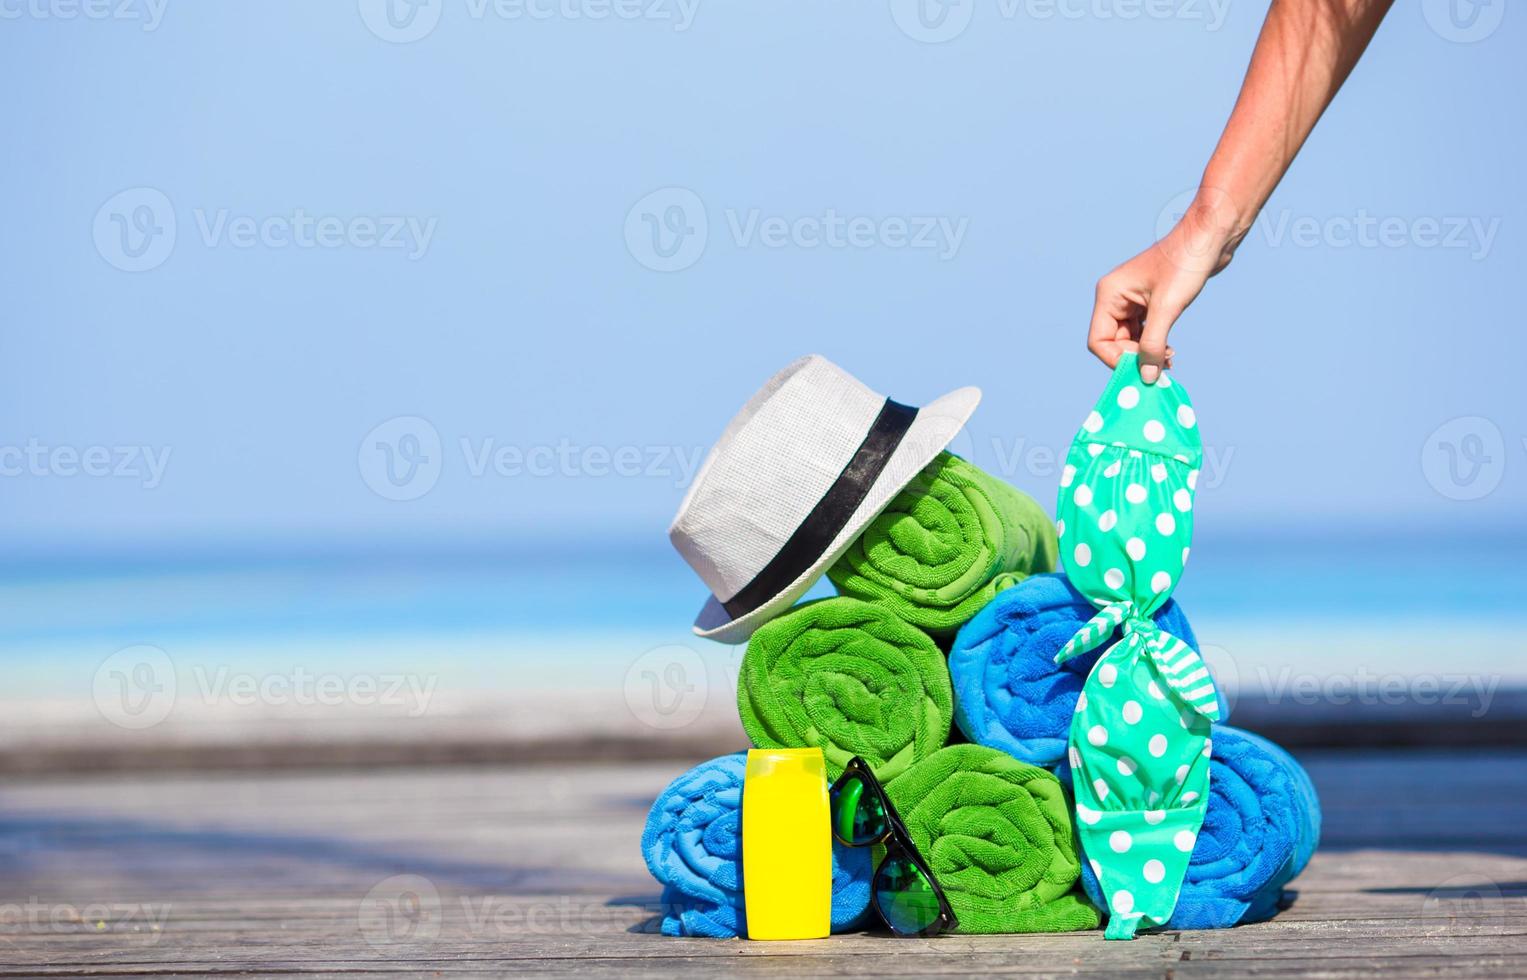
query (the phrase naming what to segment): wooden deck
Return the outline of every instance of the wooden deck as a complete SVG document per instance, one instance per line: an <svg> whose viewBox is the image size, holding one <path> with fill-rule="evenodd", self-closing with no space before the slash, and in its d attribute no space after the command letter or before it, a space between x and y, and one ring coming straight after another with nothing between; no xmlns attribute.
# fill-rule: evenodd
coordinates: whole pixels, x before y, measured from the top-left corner
<svg viewBox="0 0 1527 980"><path fill-rule="evenodd" d="M648 803L683 762L576 767L522 766L285 773L85 775L9 778L0 787L0 976L303 974L333 976L375 973L576 975L581 976L1010 974L1125 977L1262 976L1502 977L1527 975L1527 753L1302 753L1320 789L1326 813L1325 843L1297 887L1297 901L1274 922L1231 930L1146 936L1132 943L1104 943L1100 933L897 941L874 934L803 943L675 940L650 931L656 888L642 866L636 845Z"/></svg>

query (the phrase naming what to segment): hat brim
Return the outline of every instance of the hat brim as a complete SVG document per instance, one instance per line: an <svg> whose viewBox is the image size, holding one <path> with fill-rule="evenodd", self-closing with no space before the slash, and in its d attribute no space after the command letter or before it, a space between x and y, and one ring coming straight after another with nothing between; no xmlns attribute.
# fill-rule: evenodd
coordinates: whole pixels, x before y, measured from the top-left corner
<svg viewBox="0 0 1527 980"><path fill-rule="evenodd" d="M948 393L919 410L918 415L861 504L821 556L786 588L746 615L733 618L715 596L710 596L694 622L694 634L720 642L735 644L745 642L757 628L797 602L846 551L869 523L953 440L981 402L981 389L967 386Z"/></svg>

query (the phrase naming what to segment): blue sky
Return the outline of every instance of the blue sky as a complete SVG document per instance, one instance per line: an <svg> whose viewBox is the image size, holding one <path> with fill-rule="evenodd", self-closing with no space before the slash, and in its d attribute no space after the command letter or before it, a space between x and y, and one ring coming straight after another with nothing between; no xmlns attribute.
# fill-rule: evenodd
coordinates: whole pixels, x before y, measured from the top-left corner
<svg viewBox="0 0 1527 980"><path fill-rule="evenodd" d="M697 456L758 384L794 356L818 350L898 399L917 402L968 383L987 395L959 449L1051 504L1059 454L1107 377L1082 346L1094 280L1145 245L1198 174L1231 105L1266 5L1235 0L994 0L920 19L908 3L506 2L439 0L386 20L383 1L241 5L132 0L93 20L63 0L27 0L0 27L7 230L0 240L6 375L0 396L0 531L27 547L81 550L178 542L310 542L321 537L662 534ZM1523 17L1450 27L1431 0L1402 0L1226 274L1214 282L1173 334L1220 478L1200 490L1201 527L1233 532L1348 524L1381 530L1519 527L1527 494L1527 423L1518 284L1525 265Z"/></svg>

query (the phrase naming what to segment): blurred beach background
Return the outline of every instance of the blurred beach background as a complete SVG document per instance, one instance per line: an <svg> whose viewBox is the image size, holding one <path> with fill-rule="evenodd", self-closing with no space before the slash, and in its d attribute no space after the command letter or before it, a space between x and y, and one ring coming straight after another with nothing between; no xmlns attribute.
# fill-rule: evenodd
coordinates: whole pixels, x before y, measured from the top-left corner
<svg viewBox="0 0 1527 980"><path fill-rule="evenodd" d="M740 651L689 634L705 591L668 546L664 531L707 447L756 386L797 355L820 351L895 399L917 403L970 383L987 397L954 449L1053 507L1060 457L1107 375L1083 348L1095 279L1151 242L1179 212L1224 122L1266 6L1259 3L1060 3L501 4L446 0L238 5L143 1L93 17L61 3L24 7L0 29L8 225L0 243L5 381L0 387L0 766L11 771L219 762L261 764L720 753L743 745L732 690ZM1339 719L1447 717L1481 732L1519 702L1527 672L1521 617L1527 586L1527 420L1517 282L1527 260L1521 116L1523 18L1460 19L1443 4L1402 0L1236 258L1173 332L1208 447L1191 564L1177 593L1235 706L1274 726Z"/></svg>

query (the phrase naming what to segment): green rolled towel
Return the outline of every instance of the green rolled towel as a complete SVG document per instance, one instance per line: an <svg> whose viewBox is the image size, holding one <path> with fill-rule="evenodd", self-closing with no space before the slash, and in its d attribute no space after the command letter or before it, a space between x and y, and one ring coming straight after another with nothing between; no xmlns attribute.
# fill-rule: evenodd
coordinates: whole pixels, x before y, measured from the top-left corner
<svg viewBox="0 0 1527 980"><path fill-rule="evenodd" d="M846 597L833 597L803 604L760 627L752 636L742 659L738 687L738 703L743 727L755 746L771 748L822 748L830 775L835 778L854 755L862 756L883 782L894 778L918 760L926 759L946 743L952 719L952 687L942 652L927 634L902 621L886 608Z"/></svg>
<svg viewBox="0 0 1527 980"><path fill-rule="evenodd" d="M1068 803L1059 780L1047 770L1021 762L999 750L971 744L948 746L910 768L885 787L913 840L945 892L957 916L961 933L1056 932L1096 928L1100 919L1077 885L1081 866Z"/></svg>
<svg viewBox="0 0 1527 980"><path fill-rule="evenodd" d="M1032 498L957 456L942 452L868 527L827 573L840 593L885 605L908 622L936 636L952 635L996 594L1031 574L1054 571L1058 551L1054 523Z"/></svg>

